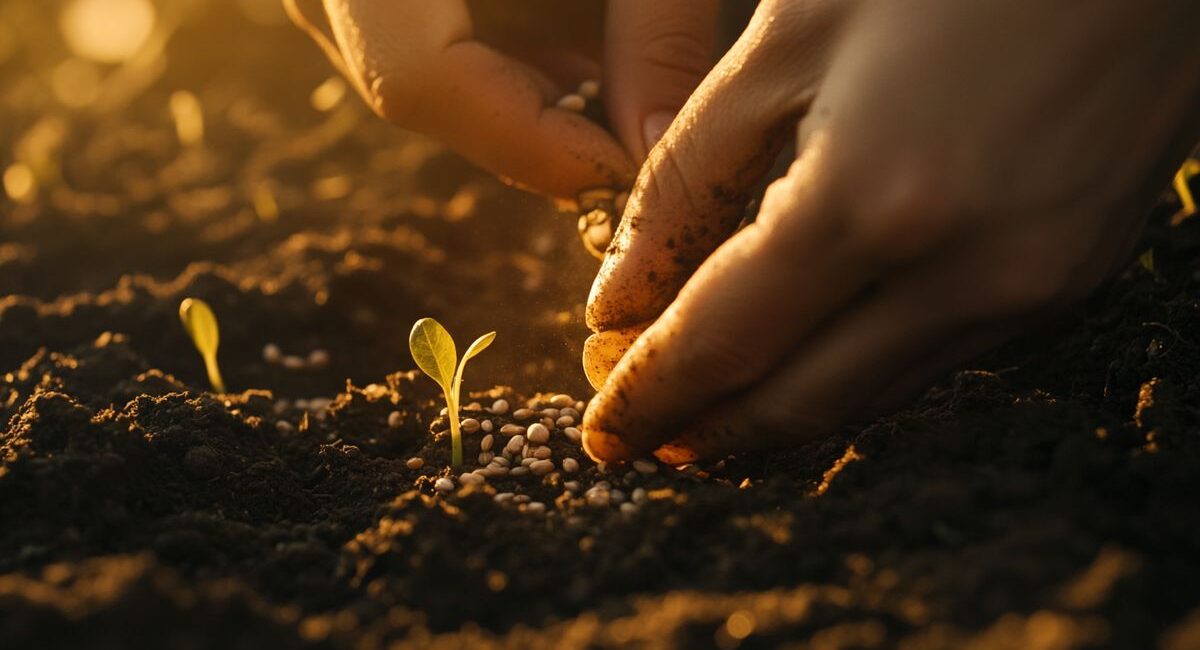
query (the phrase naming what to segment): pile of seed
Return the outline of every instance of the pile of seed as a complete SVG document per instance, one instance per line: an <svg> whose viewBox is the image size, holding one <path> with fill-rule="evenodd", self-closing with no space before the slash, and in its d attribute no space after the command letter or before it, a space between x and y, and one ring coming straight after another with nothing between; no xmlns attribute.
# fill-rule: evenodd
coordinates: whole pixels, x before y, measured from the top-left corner
<svg viewBox="0 0 1200 650"><path fill-rule="evenodd" d="M315 349L304 356L299 355L285 354L278 344L268 343L263 347L262 354L263 361L270 365L278 365L288 370L297 371L309 369L321 369L329 366L331 359L329 352L323 349Z"/></svg>

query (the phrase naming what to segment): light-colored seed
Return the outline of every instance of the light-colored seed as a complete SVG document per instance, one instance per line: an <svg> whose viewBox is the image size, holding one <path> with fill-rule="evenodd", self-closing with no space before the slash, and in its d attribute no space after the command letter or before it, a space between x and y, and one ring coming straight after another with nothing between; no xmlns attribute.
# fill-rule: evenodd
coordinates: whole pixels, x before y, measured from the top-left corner
<svg viewBox="0 0 1200 650"><path fill-rule="evenodd" d="M493 497L494 501L498 503L502 503L511 502L514 498L514 493L510 492L501 492L503 493L498 493Z"/></svg>
<svg viewBox="0 0 1200 650"><path fill-rule="evenodd" d="M309 409L309 400L302 398L294 400L293 405L297 410L306 411Z"/></svg>
<svg viewBox="0 0 1200 650"><path fill-rule="evenodd" d="M518 434L511 438L505 446L505 451L506 451L512 454L518 454L526 444L524 436Z"/></svg>
<svg viewBox="0 0 1200 650"><path fill-rule="evenodd" d="M564 472L569 473L574 473L579 470L579 465L577 460L573 458L566 458L562 460L562 468Z"/></svg>
<svg viewBox="0 0 1200 650"><path fill-rule="evenodd" d="M491 433L494 429L494 423L490 420L483 420L480 426L482 431L486 433Z"/></svg>
<svg viewBox="0 0 1200 650"><path fill-rule="evenodd" d="M651 461L643 459L635 459L632 464L634 469L638 472L644 474L652 474L657 472L658 468L657 464Z"/></svg>
<svg viewBox="0 0 1200 650"><path fill-rule="evenodd" d="M524 494L517 494L514 498L514 502L519 503L527 503L531 502L532 498L528 495Z"/></svg>
<svg viewBox="0 0 1200 650"><path fill-rule="evenodd" d="M596 470L598 474L603 475L607 474L609 466L606 461L599 461L596 466Z"/></svg>
<svg viewBox="0 0 1200 650"><path fill-rule="evenodd" d="M555 470L555 466L553 462L549 460L536 460L528 467L533 474L540 476L546 475Z"/></svg>
<svg viewBox="0 0 1200 650"><path fill-rule="evenodd" d="M459 482L464 485L480 485L486 482L485 477L474 473L462 473L459 478Z"/></svg>
<svg viewBox="0 0 1200 650"><path fill-rule="evenodd" d="M448 408L444 407L440 409L439 414L440 417L446 417L448 414Z"/></svg>
<svg viewBox="0 0 1200 650"><path fill-rule="evenodd" d="M526 504L525 508L527 512L534 514L544 514L546 510L546 505L541 502L532 502L527 504Z"/></svg>
<svg viewBox="0 0 1200 650"><path fill-rule="evenodd" d="M588 505L595 507L606 507L609 505L610 497L608 490L600 490L594 488L585 493L585 499Z"/></svg>
<svg viewBox="0 0 1200 650"><path fill-rule="evenodd" d="M614 205L619 215L623 213L627 205L630 194L629 192L620 192L617 196L614 202Z"/></svg>
<svg viewBox="0 0 1200 650"><path fill-rule="evenodd" d="M277 345L273 343L269 343L262 349L262 357L265 362L269 364L275 364L280 362L283 356L281 348Z"/></svg>
<svg viewBox="0 0 1200 650"><path fill-rule="evenodd" d="M631 499L633 503L639 504L647 500L647 492L644 488L638 487L633 490L631 495Z"/></svg>
<svg viewBox="0 0 1200 650"><path fill-rule="evenodd" d="M540 420L540 423L547 428L552 428L555 426L555 422L552 418L545 417Z"/></svg>
<svg viewBox="0 0 1200 650"><path fill-rule="evenodd" d="M537 461L538 459L531 457L524 457L521 462L521 466L527 467Z"/></svg>
<svg viewBox="0 0 1200 650"><path fill-rule="evenodd" d="M507 400L502 399L498 399L493 404L490 410L490 412L496 415L503 415L507 413L509 409L509 404Z"/></svg>
<svg viewBox="0 0 1200 650"><path fill-rule="evenodd" d="M628 502L620 504L620 511L623 515L628 516L634 514L638 510L638 506L633 503Z"/></svg>
<svg viewBox="0 0 1200 650"><path fill-rule="evenodd" d="M521 408L513 411L513 417L518 420L526 420L531 418L534 413L531 409L527 408Z"/></svg>
<svg viewBox="0 0 1200 650"><path fill-rule="evenodd" d="M494 444L494 437L491 433L483 437L480 442L480 451L487 452L491 450Z"/></svg>
<svg viewBox="0 0 1200 650"><path fill-rule="evenodd" d="M578 428L572 427L567 427L562 431L566 437L573 442L577 443L581 442L582 438L582 433Z"/></svg>
<svg viewBox="0 0 1200 650"><path fill-rule="evenodd" d="M307 359L307 362L310 367L317 368L323 368L329 365L331 361L331 356L329 352L323 349L317 349L310 352Z"/></svg>
<svg viewBox="0 0 1200 650"><path fill-rule="evenodd" d="M470 402L463 410L474 411L478 411L482 410L482 405L478 402Z"/></svg>
<svg viewBox="0 0 1200 650"><path fill-rule="evenodd" d="M294 425L290 422L285 420L280 420L276 422L276 428L279 433L284 435L288 435L294 433L295 429Z"/></svg>
<svg viewBox="0 0 1200 650"><path fill-rule="evenodd" d="M579 94L587 99L595 99L599 97L600 91L600 81L593 79L586 79L579 84L577 91Z"/></svg>
<svg viewBox="0 0 1200 650"><path fill-rule="evenodd" d="M501 456L497 456L492 459L491 464L506 467L510 466L511 462L507 457Z"/></svg>
<svg viewBox="0 0 1200 650"><path fill-rule="evenodd" d="M387 423L390 428L399 428L403 423L403 414L399 411L393 411L388 414Z"/></svg>
<svg viewBox="0 0 1200 650"><path fill-rule="evenodd" d="M547 427L540 423L535 423L527 427L526 436L530 442L538 444L545 444L549 442L550 436L550 432Z"/></svg>
<svg viewBox="0 0 1200 650"><path fill-rule="evenodd" d="M621 490L614 489L610 491L610 498L613 503L620 503L626 501L626 494Z"/></svg>
<svg viewBox="0 0 1200 650"><path fill-rule="evenodd" d="M563 428L572 427L575 423L575 418L568 416L560 416L555 422L555 426L559 428Z"/></svg>
<svg viewBox="0 0 1200 650"><path fill-rule="evenodd" d="M527 441L525 446L521 449L521 455L522 459L530 458L531 452L531 448Z"/></svg>
<svg viewBox="0 0 1200 650"><path fill-rule="evenodd" d="M524 426L509 423L502 426L500 430L501 435L512 436L524 433L526 429Z"/></svg>
<svg viewBox="0 0 1200 650"><path fill-rule="evenodd" d="M574 402L573 398L569 395L565 394L557 394L550 398L550 404L555 407L560 408L571 406Z"/></svg>
<svg viewBox="0 0 1200 650"><path fill-rule="evenodd" d="M533 457L540 460L550 459L552 456L552 451L550 447L546 446L540 446L533 449Z"/></svg>
<svg viewBox="0 0 1200 650"><path fill-rule="evenodd" d="M575 112L582 112L586 107L586 99L581 95L573 93L562 96L556 103L556 107Z"/></svg>
<svg viewBox="0 0 1200 650"><path fill-rule="evenodd" d="M510 470L509 473L512 476L521 476L529 473L529 467L520 466L519 467L515 467Z"/></svg>
<svg viewBox="0 0 1200 650"><path fill-rule="evenodd" d="M292 355L287 355L282 358L281 363L284 368L288 370L299 370L306 367L306 362L303 357Z"/></svg>
<svg viewBox="0 0 1200 650"><path fill-rule="evenodd" d="M510 470L509 467L494 464L490 464L487 469L491 472L493 476L502 476L508 474Z"/></svg>
<svg viewBox="0 0 1200 650"><path fill-rule="evenodd" d="M563 483L563 487L567 490L573 492L578 492L580 489L580 485L578 481L567 481Z"/></svg>
<svg viewBox="0 0 1200 650"><path fill-rule="evenodd" d="M638 478L639 474L634 470L630 470L625 473L623 477L626 482L633 482Z"/></svg>
<svg viewBox="0 0 1200 650"><path fill-rule="evenodd" d="M598 481L592 486L595 488L607 490L611 489L611 484L607 481Z"/></svg>
<svg viewBox="0 0 1200 650"><path fill-rule="evenodd" d="M580 400L575 402L574 408L582 414L585 410L587 405L584 401Z"/></svg>
<svg viewBox="0 0 1200 650"><path fill-rule="evenodd" d="M322 397L309 400L308 410L312 412L317 412L326 410L331 405L333 400Z"/></svg>
<svg viewBox="0 0 1200 650"><path fill-rule="evenodd" d="M541 410L541 415L546 418L554 419L558 418L560 414L559 409L553 408L546 408Z"/></svg>
<svg viewBox="0 0 1200 650"><path fill-rule="evenodd" d="M412 457L407 460L405 464L408 469L415 470L419 469L423 467L424 463L423 459L420 457Z"/></svg>
<svg viewBox="0 0 1200 650"><path fill-rule="evenodd" d="M688 463L678 468L678 471L682 474L686 476L694 476L700 472L701 468L697 465L692 463Z"/></svg>
<svg viewBox="0 0 1200 650"><path fill-rule="evenodd" d="M568 407L560 410L560 416L568 416L573 418L578 419L580 414L577 410L571 407Z"/></svg>
<svg viewBox="0 0 1200 650"><path fill-rule="evenodd" d="M487 465L494 459L495 455L493 452L488 451L484 451L479 454L477 460L480 465Z"/></svg>
<svg viewBox="0 0 1200 650"><path fill-rule="evenodd" d="M455 488L455 484L452 479L445 477L441 477L435 481L434 488L440 492L447 493L453 491Z"/></svg>
<svg viewBox="0 0 1200 650"><path fill-rule="evenodd" d="M273 407L273 412L277 415L282 415L288 411L292 407L291 402L285 399L281 399L276 401Z"/></svg>
<svg viewBox="0 0 1200 650"><path fill-rule="evenodd" d="M473 418L466 418L461 421L460 425L463 432L469 434L474 433L480 429L480 422Z"/></svg>

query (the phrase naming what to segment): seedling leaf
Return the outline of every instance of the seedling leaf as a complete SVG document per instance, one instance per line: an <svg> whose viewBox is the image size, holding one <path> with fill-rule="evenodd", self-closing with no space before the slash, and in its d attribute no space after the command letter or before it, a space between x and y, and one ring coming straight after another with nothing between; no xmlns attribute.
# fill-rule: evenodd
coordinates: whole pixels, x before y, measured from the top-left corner
<svg viewBox="0 0 1200 650"><path fill-rule="evenodd" d="M457 363L456 345L448 332L437 320L430 318L422 318L415 323L409 336L410 351L419 368L441 386L448 400L452 398L453 386L451 382L454 376Z"/></svg>
<svg viewBox="0 0 1200 650"><path fill-rule="evenodd" d="M180 304L179 315L183 325L203 359L211 385L216 392L225 393L226 389L217 364L217 355L219 344L219 328L215 314L207 303L197 298L186 298Z"/></svg>

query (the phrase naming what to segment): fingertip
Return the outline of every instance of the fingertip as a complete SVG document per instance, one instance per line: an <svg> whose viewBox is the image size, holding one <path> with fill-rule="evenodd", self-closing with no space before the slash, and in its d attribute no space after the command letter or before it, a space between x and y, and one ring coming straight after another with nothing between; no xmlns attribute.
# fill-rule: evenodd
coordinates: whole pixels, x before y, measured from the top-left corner
<svg viewBox="0 0 1200 650"><path fill-rule="evenodd" d="M594 400L584 418L582 445L589 457L598 462L614 462L629 461L641 456L643 450L625 440L623 437L608 430L606 419L604 415L608 408L604 394L599 394Z"/></svg>
<svg viewBox="0 0 1200 650"><path fill-rule="evenodd" d="M601 390L609 375L640 335L650 324L645 323L640 325L614 330L599 332L588 337L584 344L583 363L585 374L595 390Z"/></svg>

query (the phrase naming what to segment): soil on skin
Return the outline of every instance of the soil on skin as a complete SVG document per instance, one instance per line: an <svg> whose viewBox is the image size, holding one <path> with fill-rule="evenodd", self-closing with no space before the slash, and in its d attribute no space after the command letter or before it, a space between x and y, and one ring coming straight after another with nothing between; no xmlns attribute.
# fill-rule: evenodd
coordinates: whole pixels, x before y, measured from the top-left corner
<svg viewBox="0 0 1200 650"><path fill-rule="evenodd" d="M545 409L556 392L589 398L578 364L584 300L595 264L575 239L574 220L490 179L439 147L378 122L351 94L330 111L314 110L307 95L332 74L315 49L287 24L254 24L232 3L197 3L167 45L165 69L140 71L145 82L104 107L65 108L53 94L50 70L65 58L53 13L34 3L0 3L0 25L15 45L0 49L0 162L36 165L43 185L31 203L0 203L0 648L264 647L460 647L1165 648L1200 648L1200 220L1165 226L1178 203L1166 196L1140 249L1154 248L1153 271L1135 263L1057 327L1027 337L942 382L903 411L789 452L731 458L718 465L641 471L591 464L559 425L551 428L553 458L578 458L578 473L495 477L482 487L458 487L433 383L410 371L406 334L417 317L434 315L462 340L496 328L498 341L466 371L472 418L527 426L515 408ZM221 363L231 396L206 393L204 368L177 320L176 307L186 295L207 299L221 319ZM205 145L180 147L168 108L169 95L180 88L196 93L205 111ZM263 361L262 346L274 342L288 355L328 350L328 366L296 371ZM481 432L466 435L467 471L477 467ZM442 476L454 476L454 493L434 489ZM500 397L512 404L503 415L486 411ZM276 219L264 205L264 191L279 205Z"/></svg>

